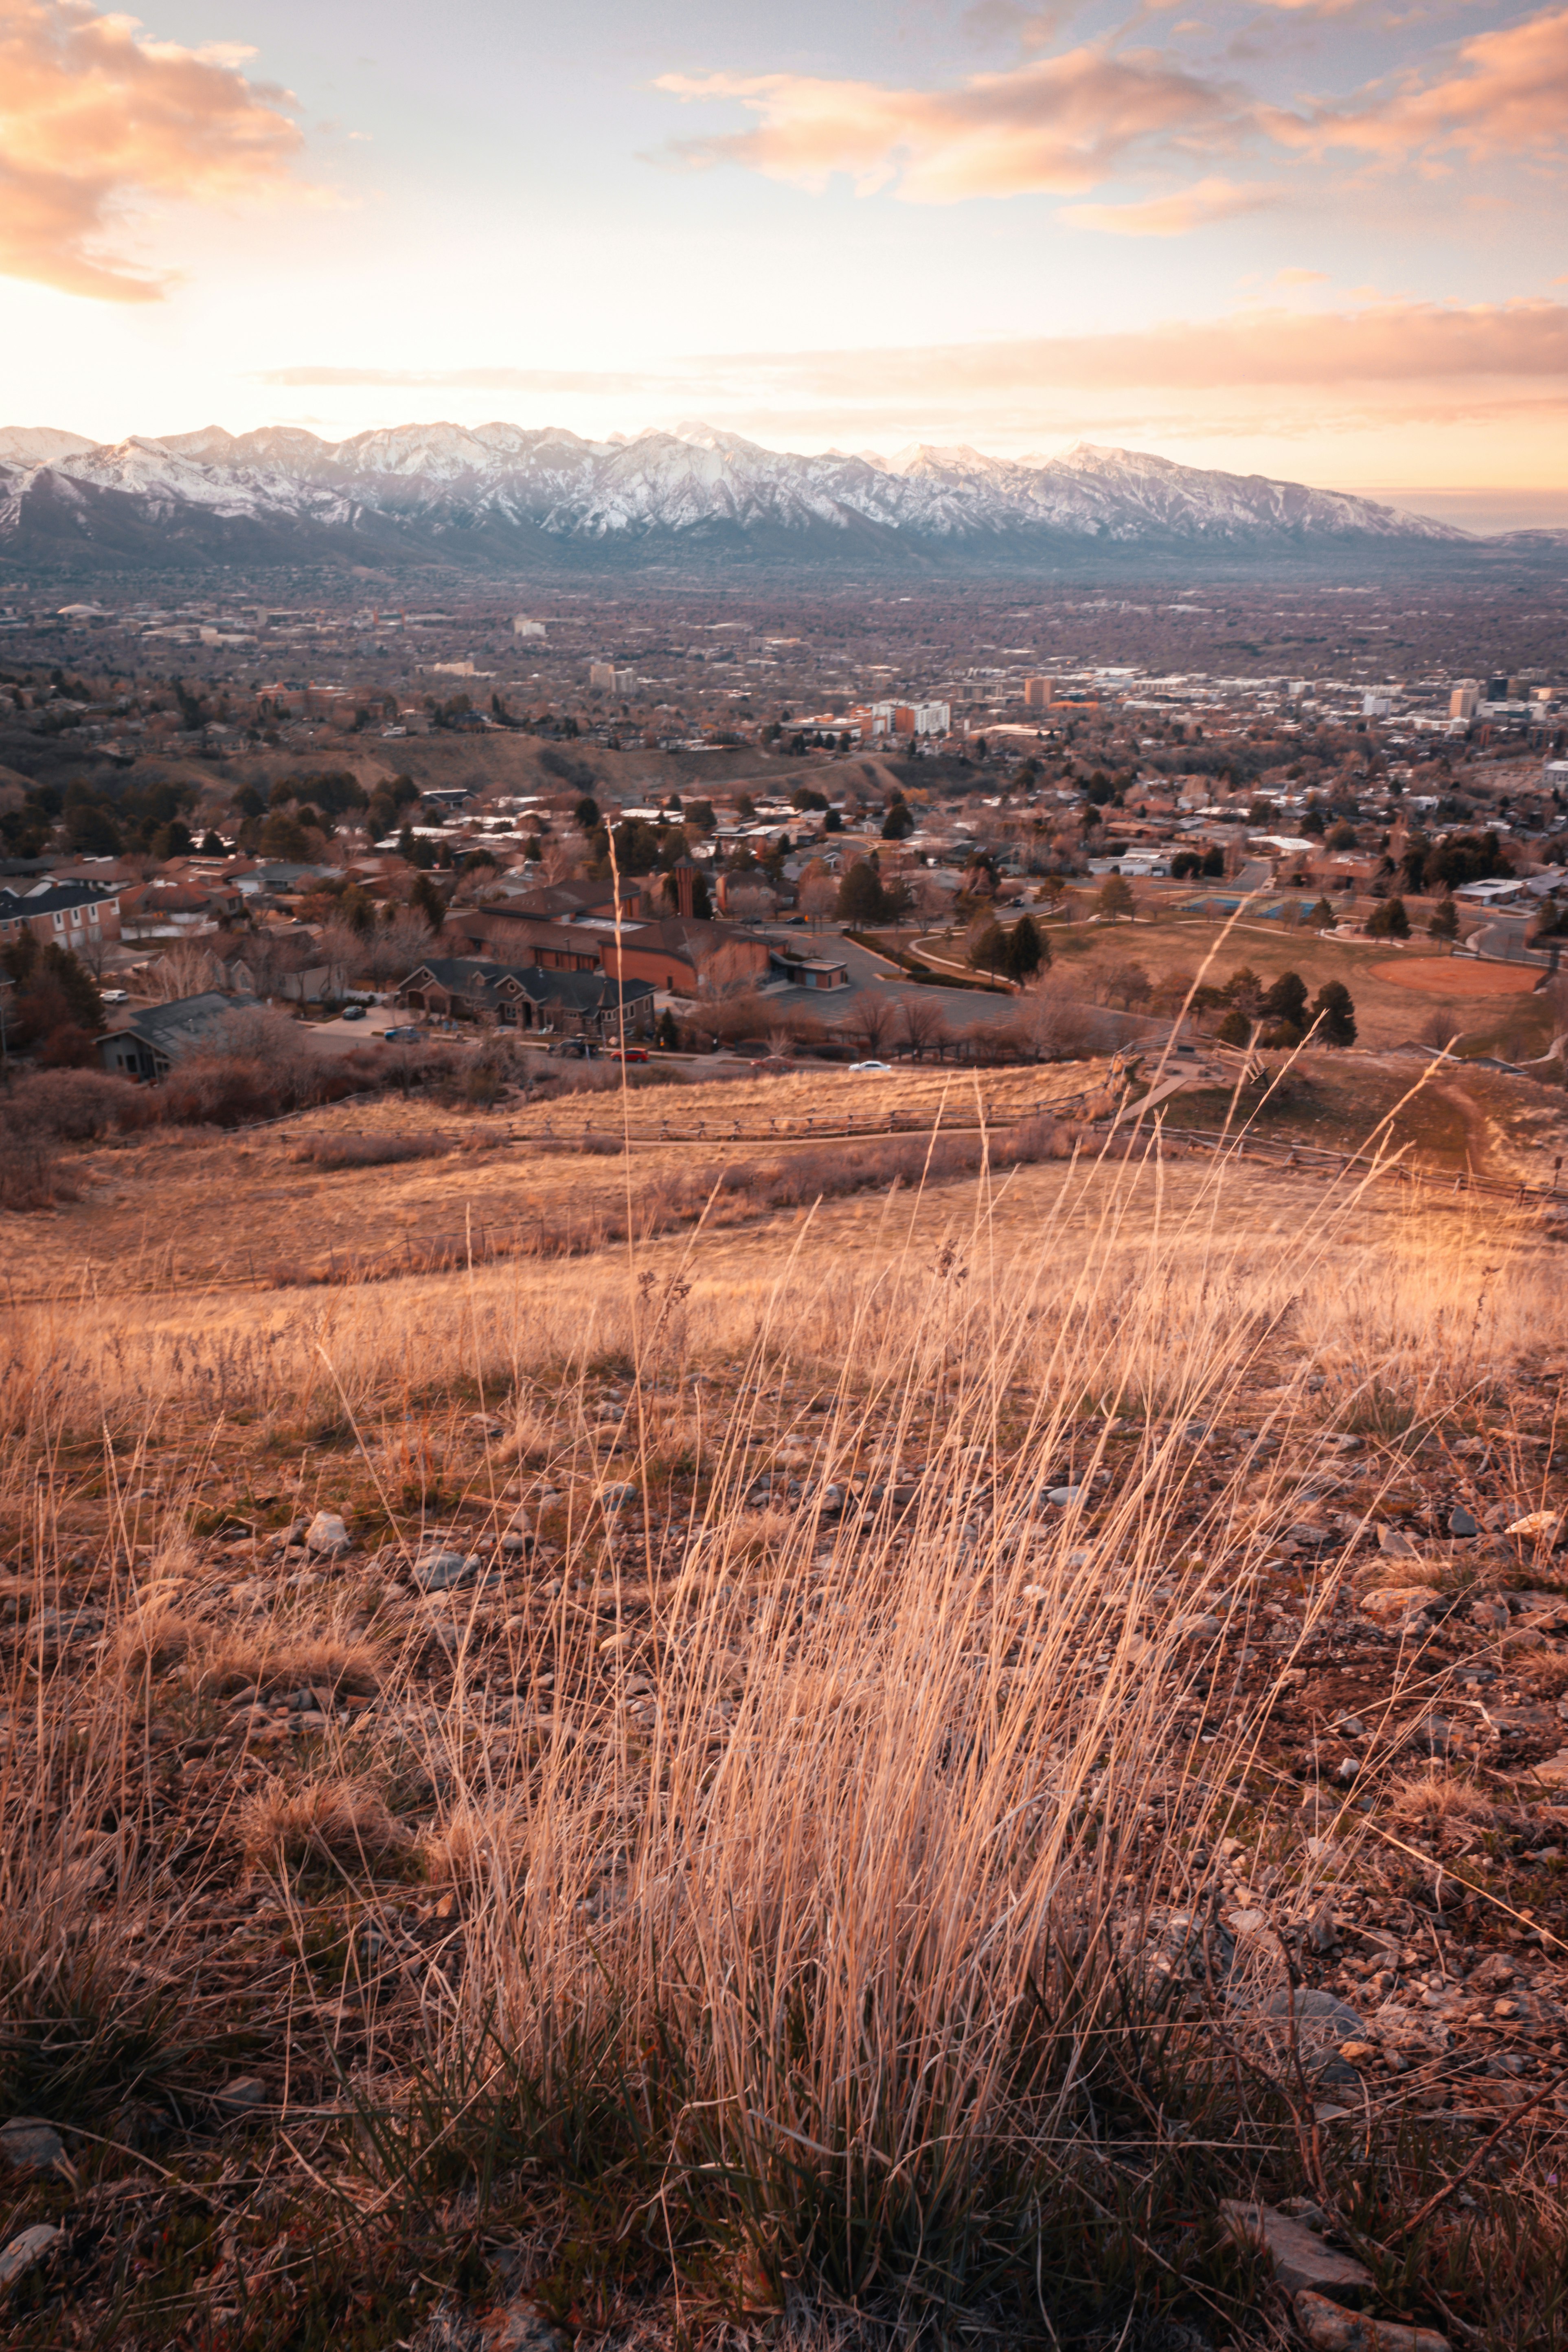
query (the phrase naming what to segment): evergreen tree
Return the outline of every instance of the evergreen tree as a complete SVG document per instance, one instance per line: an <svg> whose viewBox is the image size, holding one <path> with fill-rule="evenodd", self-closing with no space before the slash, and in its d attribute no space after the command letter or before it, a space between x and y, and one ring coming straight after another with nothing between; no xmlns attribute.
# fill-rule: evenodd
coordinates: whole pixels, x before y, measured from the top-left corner
<svg viewBox="0 0 1568 2352"><path fill-rule="evenodd" d="M1133 915L1135 903L1130 886L1119 873L1106 874L1097 895L1097 908L1101 915L1115 920Z"/></svg>
<svg viewBox="0 0 1568 2352"><path fill-rule="evenodd" d="M1395 895L1380 902L1368 920L1366 928L1368 937L1375 938L1409 939L1410 924L1403 898Z"/></svg>
<svg viewBox="0 0 1568 2352"><path fill-rule="evenodd" d="M1020 916L1007 938L1006 972L1008 977L1018 982L1027 982L1049 961L1049 950L1032 917L1026 913Z"/></svg>
<svg viewBox="0 0 1568 2352"><path fill-rule="evenodd" d="M439 932L445 920L446 903L427 873L420 872L416 876L409 895L410 908L423 914L433 934Z"/></svg>
<svg viewBox="0 0 1568 2352"><path fill-rule="evenodd" d="M1458 936L1458 912L1457 902L1451 894L1445 894L1435 909L1428 924L1428 934L1435 939L1452 941Z"/></svg>
<svg viewBox="0 0 1568 2352"><path fill-rule="evenodd" d="M1008 946L1007 936L1000 925L994 919L983 927L970 946L969 961L975 969L999 973L1005 968L1008 959Z"/></svg>
<svg viewBox="0 0 1568 2352"><path fill-rule="evenodd" d="M1348 1046L1353 1044L1357 1034L1353 1003L1347 988L1342 982L1329 981L1321 988L1312 1008L1316 1036L1319 1041L1335 1046Z"/></svg>
<svg viewBox="0 0 1568 2352"><path fill-rule="evenodd" d="M1291 971L1280 974L1268 988L1262 1000L1263 1016L1269 1021L1287 1024L1299 1031L1306 1028L1308 992L1307 985L1299 974Z"/></svg>
<svg viewBox="0 0 1568 2352"><path fill-rule="evenodd" d="M837 910L837 918L855 926L881 919L885 897L881 883L874 868L863 859L852 866L840 880Z"/></svg>

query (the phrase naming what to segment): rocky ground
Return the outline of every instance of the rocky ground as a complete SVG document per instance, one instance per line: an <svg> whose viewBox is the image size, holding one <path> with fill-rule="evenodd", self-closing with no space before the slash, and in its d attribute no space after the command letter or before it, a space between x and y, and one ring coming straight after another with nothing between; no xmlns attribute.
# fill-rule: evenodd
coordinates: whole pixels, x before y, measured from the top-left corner
<svg viewBox="0 0 1568 2352"><path fill-rule="evenodd" d="M1138 1996L1267 2073L1295 2157L1258 2153L1186 2228L1205 2251L1184 2296L1129 2338L1154 2347L1304 2339L1329 2352L1564 2341L1561 2294L1504 2309L1455 2248L1509 2196L1531 2210L1539 2268L1568 2101L1568 1453L1556 1425L1564 1364L1535 1351L1463 1408L1356 1430L1304 1360L1275 1360L1206 1420L1060 1411L1042 1431L1035 1392L1015 1381L966 1431L944 1392L838 1386L787 1360L681 1370L646 1388L607 1358L485 1412L455 1391L441 1412L371 1429L185 1423L122 1461L99 1433L55 1431L5 1491L0 1792L9 1821L0 2034L0 2284L17 2345L478 2345L664 2342L779 2326L741 2265L647 2261L588 2274L556 2183L485 2207L470 2167L430 2188L351 2158L369 2108L416 2079L424 2023L478 1965L476 1790L522 1796L591 1750L649 1790L670 1721L714 1772L758 1736L757 1708L820 1675L852 1597L860 1672L897 1654L909 1562L940 1549L951 1564L952 1682L998 1721L1044 1705L1038 1660L1071 1660L1078 1717L1146 1672L1167 1690L1144 1882L1122 1881L1111 1924ZM570 1905L584 1935L624 1915L636 1860L613 1822ZM843 2331L854 2311L827 2298L798 2324ZM311 2250L311 2207L337 2215L331 2256ZM1117 2339L1086 2320L1072 2342Z"/></svg>

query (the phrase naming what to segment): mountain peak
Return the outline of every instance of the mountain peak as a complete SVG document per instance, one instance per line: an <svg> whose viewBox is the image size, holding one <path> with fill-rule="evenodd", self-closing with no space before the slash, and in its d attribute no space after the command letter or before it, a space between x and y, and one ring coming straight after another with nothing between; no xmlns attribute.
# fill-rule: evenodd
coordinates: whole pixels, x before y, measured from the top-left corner
<svg viewBox="0 0 1568 2352"><path fill-rule="evenodd" d="M779 452L697 419L592 442L563 428L429 421L374 429L332 444L299 426L266 427L236 436L218 425L160 438L138 435L109 446L47 426L0 431L0 550L165 569L172 561L443 561L510 569L578 546L602 562L617 549L763 546L773 557L903 562L914 549L971 563L1054 562L1075 547L1160 554L1204 548L1244 556L1465 541L1465 532L1339 492L1186 466L1169 458L1082 441L1052 460L995 458L967 445L917 444L894 455Z"/></svg>

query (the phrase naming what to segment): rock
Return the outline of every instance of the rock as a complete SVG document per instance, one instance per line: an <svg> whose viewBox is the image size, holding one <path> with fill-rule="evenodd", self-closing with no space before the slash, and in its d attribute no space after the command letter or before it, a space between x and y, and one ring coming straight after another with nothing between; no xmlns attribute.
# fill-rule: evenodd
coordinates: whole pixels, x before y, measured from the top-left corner
<svg viewBox="0 0 1568 2352"><path fill-rule="evenodd" d="M1267 2205L1227 2201L1221 2203L1220 2215L1232 2236L1255 2245L1270 2258L1277 2281L1292 2296L1303 2290L1362 2296L1373 2285L1371 2273L1353 2256L1335 2251L1301 2221L1289 2218Z"/></svg>
<svg viewBox="0 0 1568 2352"><path fill-rule="evenodd" d="M1299 2326L1316 2352L1449 2352L1447 2338L1436 2331L1374 2319L1343 2307L1315 2292L1304 2289L1296 2294L1293 2304Z"/></svg>
<svg viewBox="0 0 1568 2352"><path fill-rule="evenodd" d="M1434 1603L1436 1596L1429 1587L1395 1586L1373 1590L1362 1595L1359 1604L1362 1613L1381 1623L1422 1613Z"/></svg>
<svg viewBox="0 0 1568 2352"><path fill-rule="evenodd" d="M304 1540L307 1550L314 1555L338 1557L351 1550L353 1545L342 1515L319 1509L305 1533Z"/></svg>
<svg viewBox="0 0 1568 2352"><path fill-rule="evenodd" d="M1380 1523L1376 1529L1379 1544L1384 1553L1396 1558L1420 1558L1419 1548L1405 1531Z"/></svg>
<svg viewBox="0 0 1568 2352"><path fill-rule="evenodd" d="M1339 2058L1340 2045L1346 2041L1365 2042L1368 2032L1366 2021L1343 2001L1320 1989L1283 1990L1268 1998L1262 2012L1269 2026L1269 2038L1279 2059L1289 2064L1289 2020L1294 2012L1296 2046L1304 2073L1314 2084L1359 2087L1359 2075Z"/></svg>
<svg viewBox="0 0 1568 2352"><path fill-rule="evenodd" d="M1494 1953L1481 1961L1467 1979L1467 1990L1477 1992L1500 1991L1513 1983L1517 1972L1513 1964L1504 1954Z"/></svg>
<svg viewBox="0 0 1568 2352"><path fill-rule="evenodd" d="M442 1549L416 1560L412 1570L415 1584L426 1593L442 1592L468 1583L477 1576L482 1564L479 1555L468 1555L455 1550Z"/></svg>
<svg viewBox="0 0 1568 2352"><path fill-rule="evenodd" d="M1058 1507L1066 1507L1079 1500L1087 1490L1082 1485L1058 1486L1047 1490L1047 1498L1050 1503Z"/></svg>
<svg viewBox="0 0 1568 2352"><path fill-rule="evenodd" d="M10 2168L16 2170L47 2169L64 2156L64 2145L56 2131L44 2121L24 2116L13 2116L0 2126L0 2156Z"/></svg>
<svg viewBox="0 0 1568 2352"><path fill-rule="evenodd" d="M482 2352L563 2352L564 2339L536 2304L521 2297L489 2312L481 2322Z"/></svg>
<svg viewBox="0 0 1568 2352"><path fill-rule="evenodd" d="M1448 1532L1453 1537L1466 1538L1475 1537L1480 1532L1479 1524L1473 1515L1463 1506L1456 1506L1450 1514L1448 1521Z"/></svg>
<svg viewBox="0 0 1568 2352"><path fill-rule="evenodd" d="M638 1490L634 1484L626 1481L605 1486L599 1499L606 1512L617 1512L629 1507L638 1497Z"/></svg>
<svg viewBox="0 0 1568 2352"><path fill-rule="evenodd" d="M267 2095L265 2086L257 2077L242 2077L232 2080L216 2095L214 2103L221 2114L237 2116L252 2112L266 2103Z"/></svg>
<svg viewBox="0 0 1568 2352"><path fill-rule="evenodd" d="M0 2293L5 2292L34 2264L44 2257L64 2233L58 2226L41 2222L25 2230L0 2251Z"/></svg>
<svg viewBox="0 0 1568 2352"><path fill-rule="evenodd" d="M1534 1538L1550 1538L1554 1542L1562 1531L1563 1518L1560 1513L1540 1509L1513 1521L1507 1526L1506 1532L1510 1535L1524 1536Z"/></svg>

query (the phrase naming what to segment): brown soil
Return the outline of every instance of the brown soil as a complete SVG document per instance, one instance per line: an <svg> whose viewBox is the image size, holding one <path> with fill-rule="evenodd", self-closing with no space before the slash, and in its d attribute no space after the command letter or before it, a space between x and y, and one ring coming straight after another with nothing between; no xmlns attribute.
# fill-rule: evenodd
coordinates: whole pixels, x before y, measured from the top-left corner
<svg viewBox="0 0 1568 2352"><path fill-rule="evenodd" d="M1482 963L1470 959L1454 960L1422 957L1407 964L1393 961L1382 961L1370 967L1371 977L1395 986L1447 997L1471 998L1533 993L1540 974L1532 969Z"/></svg>

